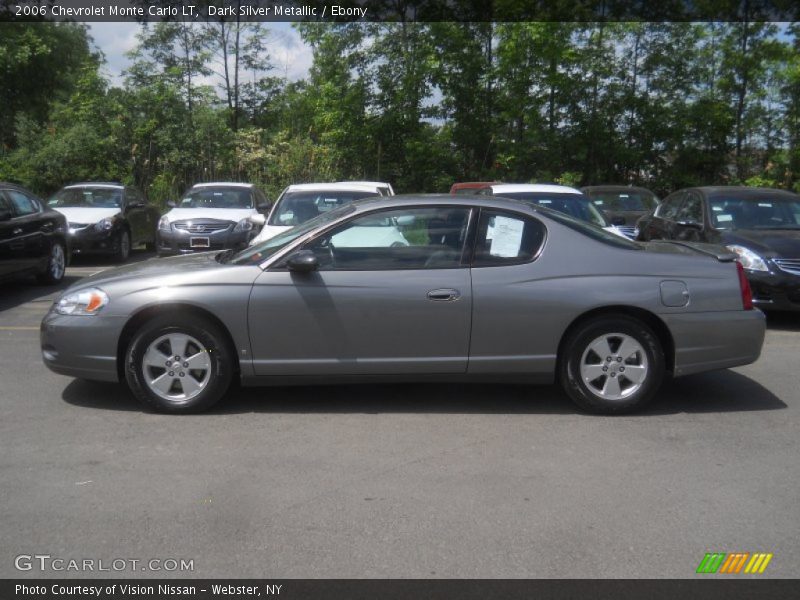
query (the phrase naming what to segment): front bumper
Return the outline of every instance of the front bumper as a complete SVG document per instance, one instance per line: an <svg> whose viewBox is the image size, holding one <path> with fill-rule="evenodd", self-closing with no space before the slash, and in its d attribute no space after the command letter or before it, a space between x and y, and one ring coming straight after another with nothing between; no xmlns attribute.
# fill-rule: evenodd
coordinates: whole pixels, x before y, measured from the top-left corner
<svg viewBox="0 0 800 600"><path fill-rule="evenodd" d="M766 330L766 317L760 310L661 314L662 318L672 334L675 348L674 376L679 376L745 365L755 362L760 357Z"/></svg>
<svg viewBox="0 0 800 600"><path fill-rule="evenodd" d="M771 272L762 272L746 271L747 278L752 288L754 303L760 309L769 311L773 310L782 311L800 311L800 276L787 273L770 264Z"/></svg>
<svg viewBox="0 0 800 600"><path fill-rule="evenodd" d="M172 229L168 231L159 229L157 233L157 251L159 255L175 255L191 253L232 249L237 250L245 249L256 232L252 231L235 232L232 226L224 230L201 233L194 233L184 230ZM203 244L207 241L208 245L199 245L198 241Z"/></svg>
<svg viewBox="0 0 800 600"><path fill-rule="evenodd" d="M70 228L68 237L72 253L79 254L114 254L118 252L119 246L119 235L120 229L117 227L107 230L96 231L93 225L79 229Z"/></svg>
<svg viewBox="0 0 800 600"><path fill-rule="evenodd" d="M117 344L125 321L124 317L96 315L92 316L78 316L60 315L52 311L44 317L40 327L40 342L44 364L51 370L57 373L77 378L101 381L118 382L117 359Z"/></svg>

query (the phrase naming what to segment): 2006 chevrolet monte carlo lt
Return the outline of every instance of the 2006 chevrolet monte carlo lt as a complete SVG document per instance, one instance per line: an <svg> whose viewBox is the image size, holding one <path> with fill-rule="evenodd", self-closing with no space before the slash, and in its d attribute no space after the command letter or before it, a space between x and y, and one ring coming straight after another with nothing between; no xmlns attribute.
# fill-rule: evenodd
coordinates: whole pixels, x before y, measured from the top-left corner
<svg viewBox="0 0 800 600"><path fill-rule="evenodd" d="M126 382L137 398L157 410L178 413L205 410L223 397L235 376L245 385L276 385L371 381L434 381L467 380L550 383L557 379L575 403L593 413L620 413L640 408L653 397L667 374L678 376L751 363L759 357L765 333L765 315L753 307L748 284L736 256L716 246L678 242L633 242L561 213L507 199L463 196L399 196L362 200L324 212L316 218L236 254L231 250L149 261L114 269L77 282L57 299L40 326L44 363L55 372L86 379Z"/></svg>

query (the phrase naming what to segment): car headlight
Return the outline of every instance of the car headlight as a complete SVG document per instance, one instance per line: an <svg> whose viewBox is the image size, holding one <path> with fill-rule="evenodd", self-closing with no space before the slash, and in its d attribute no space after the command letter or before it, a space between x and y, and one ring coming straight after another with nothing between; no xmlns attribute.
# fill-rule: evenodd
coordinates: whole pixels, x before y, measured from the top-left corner
<svg viewBox="0 0 800 600"><path fill-rule="evenodd" d="M727 245L726 248L736 254L745 269L753 271L768 271L768 268L763 258L751 250L743 246L737 245Z"/></svg>
<svg viewBox="0 0 800 600"><path fill-rule="evenodd" d="M252 223L249 218L244 218L238 222L234 229L234 232L242 232L251 231L254 227Z"/></svg>
<svg viewBox="0 0 800 600"><path fill-rule="evenodd" d="M171 229L171 225L169 220L167 216L163 215L159 221L158 225L158 229L161 230L169 231Z"/></svg>
<svg viewBox="0 0 800 600"><path fill-rule="evenodd" d="M111 229L114 225L116 217L109 217L101 220L94 225L94 229L98 231L107 231Z"/></svg>
<svg viewBox="0 0 800 600"><path fill-rule="evenodd" d="M107 294L98 288L90 288L83 290L68 294L59 299L55 306L55 311L60 314L65 315L78 315L87 316L97 314L109 301Z"/></svg>

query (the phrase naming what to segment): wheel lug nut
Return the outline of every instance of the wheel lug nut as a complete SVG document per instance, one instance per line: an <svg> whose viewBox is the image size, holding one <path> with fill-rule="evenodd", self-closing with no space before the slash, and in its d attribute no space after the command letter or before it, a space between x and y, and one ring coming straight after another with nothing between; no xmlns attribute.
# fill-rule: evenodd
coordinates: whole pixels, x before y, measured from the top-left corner
<svg viewBox="0 0 800 600"><path fill-rule="evenodd" d="M168 375L171 377L174 376L174 372L173 371L169 371Z"/></svg>
<svg viewBox="0 0 800 600"><path fill-rule="evenodd" d="M609 375L613 378L614 378L616 374L613 372Z"/></svg>
<svg viewBox="0 0 800 600"><path fill-rule="evenodd" d="M185 375L185 373L184 372L180 372L179 375L180 377L184 377Z"/></svg>
<svg viewBox="0 0 800 600"><path fill-rule="evenodd" d="M621 366L619 369L620 372L624 372L625 368Z"/></svg>
<svg viewBox="0 0 800 600"><path fill-rule="evenodd" d="M602 369L603 372L607 372L608 371L608 367L605 367L605 365Z"/></svg>
<svg viewBox="0 0 800 600"><path fill-rule="evenodd" d="M188 368L189 365L188 362L184 362L183 365L184 368Z"/></svg>
<svg viewBox="0 0 800 600"><path fill-rule="evenodd" d="M179 361L180 359L180 357L176 355L175 358L174 356L175 361Z"/></svg>
<svg viewBox="0 0 800 600"><path fill-rule="evenodd" d="M171 363L170 362L168 359L165 364L165 366L169 367Z"/></svg>
<svg viewBox="0 0 800 600"><path fill-rule="evenodd" d="M612 358L613 357L609 356L606 358L607 362L611 362Z"/></svg>
<svg viewBox="0 0 800 600"><path fill-rule="evenodd" d="M618 357L616 358L617 362L621 362L622 358L620 357Z"/></svg>

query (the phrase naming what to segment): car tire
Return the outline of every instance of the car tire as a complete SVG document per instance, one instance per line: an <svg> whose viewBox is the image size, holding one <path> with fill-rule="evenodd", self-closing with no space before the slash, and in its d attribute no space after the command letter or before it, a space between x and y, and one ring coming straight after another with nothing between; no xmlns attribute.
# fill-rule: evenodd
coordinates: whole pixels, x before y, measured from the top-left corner
<svg viewBox="0 0 800 600"><path fill-rule="evenodd" d="M644 407L653 397L658 390L664 377L665 369L664 353L656 334L645 324L636 318L620 315L597 318L582 324L572 331L565 340L559 359L559 377L561 385L573 402L583 410L598 414L620 414L634 412Z"/></svg>
<svg viewBox="0 0 800 600"><path fill-rule="evenodd" d="M123 228L118 235L118 238L114 258L116 262L123 263L128 260L131 250L131 241L130 232L125 228Z"/></svg>
<svg viewBox="0 0 800 600"><path fill-rule="evenodd" d="M146 406L159 412L172 413L196 413L208 409L223 397L230 385L234 368L234 359L225 335L218 327L207 319L171 314L158 317L147 322L138 330L128 347L125 357L125 372L126 380L135 397Z"/></svg>
<svg viewBox="0 0 800 600"><path fill-rule="evenodd" d="M44 270L37 274L37 280L41 283L47 285L53 285L62 281L65 273L67 260L65 247L63 243L57 240L52 243L50 248L47 262Z"/></svg>

